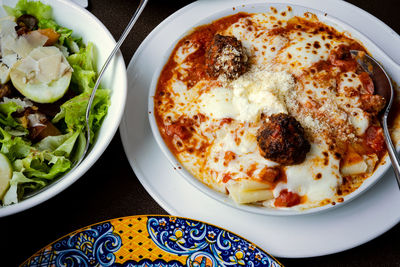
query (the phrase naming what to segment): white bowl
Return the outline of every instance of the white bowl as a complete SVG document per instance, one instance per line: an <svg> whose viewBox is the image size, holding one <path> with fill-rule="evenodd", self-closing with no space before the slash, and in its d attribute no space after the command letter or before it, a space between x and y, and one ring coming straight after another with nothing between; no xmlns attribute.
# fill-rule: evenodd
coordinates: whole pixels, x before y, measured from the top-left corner
<svg viewBox="0 0 400 267"><path fill-rule="evenodd" d="M223 11L211 14L199 21L189 22L175 30L174 36L180 36L174 40L165 40L164 45L169 45L169 47L164 55L162 62L159 62L159 67L153 75L149 95L148 102L149 120L153 134L159 146L168 159L171 163L185 180L209 196L223 203L238 209L259 214L272 215L280 215L284 216L291 215L301 215L319 212L342 206L363 193L380 179L389 168L391 166L388 157L384 158L382 163L376 170L371 177L365 180L363 184L355 191L344 197L344 201L335 205L327 205L302 211L290 209L276 209L251 205L241 205L237 204L227 195L214 190L204 184L185 169L169 149L160 134L154 115L154 104L153 99L160 74L169 57L178 41L189 33L195 27L206 24L223 17L241 12L255 13L268 12L270 7L274 7L280 10L286 9L288 5L292 7L294 15L303 16L304 13L310 12L316 15L320 21L328 25L332 26L340 32L347 32L355 39L360 41L375 58L382 62L387 61L388 58L380 48L364 35L342 21L321 11L297 5L290 4L284 3L262 3L237 6Z"/></svg>
<svg viewBox="0 0 400 267"><path fill-rule="evenodd" d="M111 141L118 128L125 106L127 90L127 82L126 67L121 53L119 51L111 62L102 79L101 86L111 90L111 104L108 110L108 113L104 120L95 142L90 151L82 163L76 168L46 187L37 194L18 203L0 208L0 217L5 216L19 212L37 205L47 200L61 192L82 176L98 159ZM57 23L68 28L72 29L74 34L83 38L84 43L93 42L95 47L95 51L97 68L99 70L116 44L115 40L107 29L96 17L86 10L75 4L67 0L42 0L42 2L51 6L53 10L53 17ZM18 0L3 0L3 5L14 6ZM0 16L2 17L6 15L1 7Z"/></svg>

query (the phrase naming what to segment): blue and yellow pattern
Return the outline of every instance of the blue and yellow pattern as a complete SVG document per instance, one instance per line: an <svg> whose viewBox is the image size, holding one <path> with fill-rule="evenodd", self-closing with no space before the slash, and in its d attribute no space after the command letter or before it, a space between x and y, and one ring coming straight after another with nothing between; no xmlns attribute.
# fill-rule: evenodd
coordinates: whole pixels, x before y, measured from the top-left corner
<svg viewBox="0 0 400 267"><path fill-rule="evenodd" d="M191 266L196 267L229 266L282 266L274 258L253 244L226 230L201 222L180 217L164 216L130 216L116 219L100 223L74 232L60 239L39 251L25 262L22 266L102 266L147 267L151 266L164 267Z"/></svg>

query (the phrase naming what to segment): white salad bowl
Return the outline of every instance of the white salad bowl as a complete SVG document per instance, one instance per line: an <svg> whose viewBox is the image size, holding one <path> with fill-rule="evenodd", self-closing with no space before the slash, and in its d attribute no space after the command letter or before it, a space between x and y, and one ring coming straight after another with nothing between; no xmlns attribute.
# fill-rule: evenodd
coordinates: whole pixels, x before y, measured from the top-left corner
<svg viewBox="0 0 400 267"><path fill-rule="evenodd" d="M119 51L111 62L102 79L101 86L111 90L110 100L110 104L107 115L104 119L101 128L98 132L95 141L86 157L78 167L67 173L32 196L22 200L18 203L7 206L0 207L0 217L20 212L37 205L49 199L64 190L82 176L97 160L102 154L111 141L117 130L124 111L127 91L127 80L126 67L121 53ZM88 11L73 3L67 0L42 0L40 1L51 6L53 11L53 17L57 23L65 27L72 29L74 34L82 37L84 43L92 42L95 47L95 61L97 66L97 70L99 70L116 44L115 40L105 26L93 15ZM14 7L18 0L3 0L2 4ZM0 7L0 17L6 16L5 11Z"/></svg>
<svg viewBox="0 0 400 267"><path fill-rule="evenodd" d="M277 209L252 205L237 204L227 195L216 191L204 184L189 172L185 168L168 148L161 135L154 114L154 97L159 77L162 70L177 43L192 30L198 26L210 23L220 18L242 12L255 13L268 12L272 6L282 11L291 5L294 15L302 16L307 12L315 14L321 22L331 26L341 32L346 32L353 38L360 41L370 53L375 58L381 63L394 81L400 81L399 68L376 44L364 35L344 22L332 16L321 11L293 4L288 4L284 2L278 2L276 3L262 3L234 6L223 11L214 13L210 12L208 17L180 25L178 28L174 28L174 32L170 33L163 44L163 58L153 76L149 90L148 107L149 120L152 131L157 143L176 171L188 182L207 195L225 204L238 209L249 212L267 215L277 215L281 216L309 214L329 210L333 208L339 207L359 196L382 178L391 165L388 157L384 158L371 177L365 180L361 186L353 192L343 197L344 201L335 205L328 204L320 207L303 210L289 209L285 208Z"/></svg>

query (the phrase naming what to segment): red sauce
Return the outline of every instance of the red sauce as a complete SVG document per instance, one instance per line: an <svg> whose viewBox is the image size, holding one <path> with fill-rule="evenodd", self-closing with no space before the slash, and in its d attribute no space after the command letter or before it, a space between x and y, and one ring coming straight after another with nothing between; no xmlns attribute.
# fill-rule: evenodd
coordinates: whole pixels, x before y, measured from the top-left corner
<svg viewBox="0 0 400 267"><path fill-rule="evenodd" d="M365 144L372 149L373 149L374 153L381 154L381 152L385 150L385 145L382 128L379 126L371 126L366 130L365 139Z"/></svg>
<svg viewBox="0 0 400 267"><path fill-rule="evenodd" d="M248 169L246 173L248 176L249 177L251 178L252 177L254 172L257 168L257 164L255 163L251 165L249 169Z"/></svg>
<svg viewBox="0 0 400 267"><path fill-rule="evenodd" d="M228 181L232 179L231 174L229 173L225 173L227 174L224 174L222 181L223 183L227 183Z"/></svg>
<svg viewBox="0 0 400 267"><path fill-rule="evenodd" d="M261 170L259 175L258 177L261 181L269 184L273 189L278 183L282 182L286 183L287 181L286 173L284 167L280 166L276 166L278 167L265 167Z"/></svg>
<svg viewBox="0 0 400 267"><path fill-rule="evenodd" d="M332 65L333 65L340 68L343 72L353 71L354 73L357 69L358 65L355 59L353 59L349 51L353 48L350 46L344 45L340 45L336 50L332 50L329 56L329 59Z"/></svg>
<svg viewBox="0 0 400 267"><path fill-rule="evenodd" d="M290 192L286 189L283 189L275 200L274 205L277 207L291 207L297 205L301 203L301 197L296 193Z"/></svg>
<svg viewBox="0 0 400 267"><path fill-rule="evenodd" d="M223 126L225 124L229 124L234 120L231 118L223 118L220 123L220 126Z"/></svg>
<svg viewBox="0 0 400 267"><path fill-rule="evenodd" d="M360 80L362 84L364 89L366 90L368 94L373 94L374 92L374 86L373 82L371 78L367 72L363 72L359 74L358 77Z"/></svg>
<svg viewBox="0 0 400 267"><path fill-rule="evenodd" d="M185 140L190 138L192 135L191 131L188 129L188 125L178 122L176 122L172 124L165 127L165 131L167 135L172 137L175 135L177 135L181 140Z"/></svg>

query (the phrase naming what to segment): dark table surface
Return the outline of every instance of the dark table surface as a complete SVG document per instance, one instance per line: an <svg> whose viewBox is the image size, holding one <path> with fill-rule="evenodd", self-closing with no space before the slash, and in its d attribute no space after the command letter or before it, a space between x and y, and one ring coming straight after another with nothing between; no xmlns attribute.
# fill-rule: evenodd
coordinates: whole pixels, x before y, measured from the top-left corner
<svg viewBox="0 0 400 267"><path fill-rule="evenodd" d="M21 263L38 250L62 236L80 228L100 221L123 216L149 214L167 214L151 197L142 186L130 167L123 150L119 133L117 133L108 148L97 162L87 173L71 186L55 197L42 204L23 212L0 219L0 266L15 266ZM331 255L313 258L297 259L278 258L284 265L291 266L301 265L320 266L400 266L400 224L381 236L365 244L347 251ZM149 33L165 18L191 1L180 0L151 0L121 49L127 65L136 49ZM103 22L117 40L136 8L138 1L120 0L90 0L89 10ZM399 0L348 0L353 4L364 9L382 20L400 34L399 10L395 7Z"/></svg>

